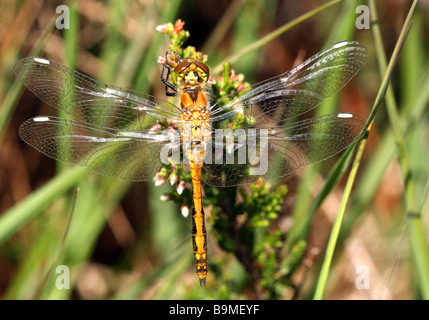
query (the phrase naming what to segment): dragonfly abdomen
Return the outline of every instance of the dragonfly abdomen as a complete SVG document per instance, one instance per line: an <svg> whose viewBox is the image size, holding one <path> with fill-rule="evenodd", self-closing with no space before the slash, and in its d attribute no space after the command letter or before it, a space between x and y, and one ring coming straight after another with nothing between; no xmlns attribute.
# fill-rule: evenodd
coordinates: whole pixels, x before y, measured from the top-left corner
<svg viewBox="0 0 429 320"><path fill-rule="evenodd" d="M205 221L204 212L201 199L201 175L202 165L201 161L194 161L195 153L191 150L195 149L199 150L199 156L203 159L204 149L195 148L195 147L190 150L188 154L190 161L191 172L193 188L193 199L192 222L192 236L194 256L195 257L196 271L201 286L204 286L206 282L207 270L207 243Z"/></svg>

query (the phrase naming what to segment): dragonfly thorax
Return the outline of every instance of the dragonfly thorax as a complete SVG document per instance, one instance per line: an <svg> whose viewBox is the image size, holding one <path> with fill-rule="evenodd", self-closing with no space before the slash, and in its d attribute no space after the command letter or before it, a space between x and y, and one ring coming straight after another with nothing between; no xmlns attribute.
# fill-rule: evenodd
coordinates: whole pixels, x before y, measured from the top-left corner
<svg viewBox="0 0 429 320"><path fill-rule="evenodd" d="M208 120L209 116L208 105L208 99L202 88L194 88L190 89L185 87L181 95L180 102L180 106L182 110L182 120L191 121L189 120L200 119Z"/></svg>

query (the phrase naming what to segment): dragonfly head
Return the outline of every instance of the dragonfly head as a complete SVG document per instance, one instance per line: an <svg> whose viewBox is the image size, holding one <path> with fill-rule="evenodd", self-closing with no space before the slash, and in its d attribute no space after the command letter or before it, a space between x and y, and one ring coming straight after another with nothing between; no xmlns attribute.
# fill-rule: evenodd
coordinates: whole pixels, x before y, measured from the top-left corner
<svg viewBox="0 0 429 320"><path fill-rule="evenodd" d="M209 75L209 69L207 65L201 62L191 59L182 59L174 69L174 73L177 84L193 85L198 84L203 84L207 82Z"/></svg>

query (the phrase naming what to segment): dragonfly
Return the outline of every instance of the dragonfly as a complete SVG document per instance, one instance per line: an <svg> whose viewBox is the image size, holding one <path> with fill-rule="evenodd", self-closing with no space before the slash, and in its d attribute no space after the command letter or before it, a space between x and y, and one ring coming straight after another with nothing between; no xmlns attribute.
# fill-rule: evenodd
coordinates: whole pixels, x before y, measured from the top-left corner
<svg viewBox="0 0 429 320"><path fill-rule="evenodd" d="M284 73L225 96L217 101L212 101L209 80L209 67L202 62L192 59L181 59L173 69L165 65L160 77L166 86L166 94L174 97L169 100L103 83L51 60L39 57L26 57L18 62L14 70L16 77L39 98L49 105L65 113L68 117L38 116L27 120L20 126L19 133L23 140L46 156L72 164L82 166L100 174L132 181L152 181L161 169L175 163L191 173L193 194L192 219L192 240L197 276L202 287L207 283L207 235L202 197L202 184L220 187L228 187L285 177L304 167L332 157L348 147L362 136L363 120L354 114L342 112L303 119L301 118L347 84L362 67L367 59L367 49L360 42L348 40L333 44ZM162 130L155 126L161 123L166 127Z"/></svg>

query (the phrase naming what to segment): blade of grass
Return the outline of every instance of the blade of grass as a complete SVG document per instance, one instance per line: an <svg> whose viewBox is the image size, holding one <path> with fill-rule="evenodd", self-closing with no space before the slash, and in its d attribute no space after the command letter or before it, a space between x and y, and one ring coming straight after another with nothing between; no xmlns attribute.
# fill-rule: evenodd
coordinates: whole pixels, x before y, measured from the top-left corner
<svg viewBox="0 0 429 320"><path fill-rule="evenodd" d="M176 205L172 204L168 204L160 199L161 192L166 192L157 186L152 182L148 182L148 190L149 208L151 216L150 233L153 240L152 247L159 257L157 268L169 270L171 266L169 258L171 255L169 249L175 239L187 231L181 223L190 221L188 220L184 221L181 216L178 216L178 209ZM160 71L159 65L156 63L158 56L165 54L163 50L165 43L165 38L161 33L156 32L151 39L150 45L148 45L144 55L139 63L136 63L138 71L133 78L133 83L134 89L143 92L149 91L155 81L159 81ZM159 24L176 20L178 12L183 2L181 1L165 1L163 2L157 2L158 16L156 20L158 25ZM148 274L142 277L140 290L144 290L144 285L149 285L152 280L159 280L163 278L163 274L156 273L156 275ZM163 290L164 283L156 289Z"/></svg>
<svg viewBox="0 0 429 320"><path fill-rule="evenodd" d="M39 284L39 288L36 293L36 297L44 299L43 294L43 290L47 288L46 287L48 283L52 278L54 273L54 271L59 264L60 258L63 253L65 241L70 228L70 226L73 216L75 209L76 203L79 193L79 186L76 190L70 216L59 248L58 251L56 258L48 272L47 272L43 281Z"/></svg>
<svg viewBox="0 0 429 320"><path fill-rule="evenodd" d="M288 239L288 247L290 248L300 239L306 239L315 213L328 194L342 177L345 172L345 166L349 166L351 159L344 161L348 154L343 154L338 163L338 168L332 170L317 197L313 201L313 194L309 186L314 186L317 175L320 170L321 164L315 164L307 168L301 178L297 194L297 199L294 204L293 213L294 223L290 231L291 239ZM355 11L356 1L347 1L342 4L341 10L329 36L330 40L326 41L325 46L346 39L353 38L353 34L355 26ZM328 114L334 112L338 101L338 94L335 94L320 105L316 110L318 115Z"/></svg>
<svg viewBox="0 0 429 320"><path fill-rule="evenodd" d="M346 208L357 173L365 145L376 114L382 102L387 90L393 70L410 26L411 18L413 12L417 1L415 1L411 7L406 20L405 21L400 35L397 42L379 90L371 113L366 124L366 133L360 145L348 179L340 205L339 211L331 232L324 259L317 283L314 298L316 300L322 300L332 260L340 231L341 225L343 221Z"/></svg>
<svg viewBox="0 0 429 320"><path fill-rule="evenodd" d="M387 167L394 157L395 153L395 141L391 129L389 129L382 137L377 149L373 151L372 156L366 164L361 173L358 185L356 186L352 201L354 205L350 208L350 212L347 216L342 233L342 237L349 233L348 231L368 205L375 193L381 181ZM421 120L426 106L429 100L429 75L423 73L423 79L419 79L418 91L420 94L406 106L401 110L400 118L404 120L404 126L407 130L406 135L415 127L415 123ZM429 70L428 64L421 70ZM408 38L407 45L409 40Z"/></svg>
<svg viewBox="0 0 429 320"><path fill-rule="evenodd" d="M239 15L234 23L233 32L232 49L234 52L243 47L247 44L259 41L257 34L263 19L260 14L261 0L247 0L248 5L244 6ZM253 83L254 70L260 60L261 55L258 56L258 53L255 47L255 50L250 52L234 64L234 67L246 76L246 80ZM248 21L254 22L250 26Z"/></svg>
<svg viewBox="0 0 429 320"><path fill-rule="evenodd" d="M100 185L109 186L114 178L103 178L107 180L101 185L97 179L93 179L80 186L80 195L75 210L59 264L68 266L70 270L70 289L74 287L79 276L86 268L97 243L100 234L108 220L111 214L115 209L117 204L123 196L127 189L128 185L125 181L112 187L107 187L101 188ZM44 289L43 294L43 299L64 299L69 298L73 290L59 290L56 285L56 279L54 276ZM57 253L53 251L53 256Z"/></svg>
<svg viewBox="0 0 429 320"><path fill-rule="evenodd" d="M160 279L167 279L168 282L174 281L175 277L174 275L172 280L171 278L177 271L182 272L193 262L193 255L189 250L189 246L185 243L183 243L170 251L168 258L160 267L154 268L141 276L141 278L135 281L133 285L117 293L113 298L116 300L128 300L137 298L148 288L155 283L160 281ZM162 284L159 289L163 294L155 293L156 297L164 296L164 286ZM167 283L165 286L170 286Z"/></svg>
<svg viewBox="0 0 429 320"><path fill-rule="evenodd" d="M0 141L3 139L4 133L8 125L13 112L19 98L23 90L23 86L21 82L15 80L9 88L8 88L6 96L2 99L2 103L0 106ZM51 20L43 31L35 46L29 55L32 56L38 56L43 49L45 45L55 26L55 18L51 19Z"/></svg>
<svg viewBox="0 0 429 320"><path fill-rule="evenodd" d="M78 3L75 1L71 1L68 6L69 10L70 25L68 29L64 29L64 43L65 57L65 61L68 67L74 69L77 64L78 42L79 26Z"/></svg>
<svg viewBox="0 0 429 320"><path fill-rule="evenodd" d="M161 34L157 32L153 38L138 68L139 72L137 73L133 82L135 90L143 92L147 92L153 83L154 79L159 80L159 65L155 63L160 55L160 51L165 42L165 37ZM170 1L167 3L163 2L164 6L160 10L160 16L159 21L163 22L174 21L178 11L183 1L177 0L179 1ZM165 55L165 52L161 53Z"/></svg>
<svg viewBox="0 0 429 320"><path fill-rule="evenodd" d="M263 46L275 38L301 23L322 12L342 1L343 0L333 0L301 16L273 31L258 40L252 43L238 52L228 57L223 60L228 62L233 63L239 60L242 56L259 48ZM213 70L213 74L219 74L223 69L224 61L217 66Z"/></svg>
<svg viewBox="0 0 429 320"><path fill-rule="evenodd" d="M307 219L304 220L303 223L297 225L292 228L288 235L287 241L286 243L288 248L292 248L298 241L306 239L308 235L311 225L312 220L317 210L326 198L343 176L350 164L353 155L356 148L357 142L354 146L350 146L341 156L327 176L322 188L312 203L308 211Z"/></svg>
<svg viewBox="0 0 429 320"><path fill-rule="evenodd" d="M243 6L245 2L244 0L234 0L230 5L227 10L224 14L221 19L217 24L214 30L202 47L201 52L209 55L210 57L212 51L216 49L224 38L227 32L234 22L238 14Z"/></svg>
<svg viewBox="0 0 429 320"><path fill-rule="evenodd" d="M153 39L156 35L153 31L156 27L158 18L157 14L160 9L155 2L148 6L140 18L138 26L134 36L130 40L123 53L123 58L119 59L118 72L121 76L121 81L116 85L128 87L132 82L132 80L139 71L140 70L134 66L138 65L147 50L149 45L153 45ZM140 88L136 88L137 92L141 90ZM140 35L146 35L143 37Z"/></svg>
<svg viewBox="0 0 429 320"><path fill-rule="evenodd" d="M43 210L53 202L62 196L66 192L76 185L79 180L85 175L87 170L81 167L74 167L70 169L65 170L22 201L7 211L0 216L0 245L4 243L10 237L22 227L43 212Z"/></svg>
<svg viewBox="0 0 429 320"><path fill-rule="evenodd" d="M107 19L105 27L107 36L102 45L100 54L100 58L105 66L98 75L101 81L108 83L118 80L118 65L122 57L121 54L128 48L121 33L125 20L126 14L125 9L130 1L126 1L107 1Z"/></svg>
<svg viewBox="0 0 429 320"><path fill-rule="evenodd" d="M406 213L411 220L410 227L410 234L412 247L416 263L422 295L425 299L429 299L429 257L428 248L426 244L423 227L421 219L421 213L416 196L416 181L411 167L411 163L408 152L405 145L404 136L405 131L402 120L399 115L398 110L392 88L389 87L386 93L386 105L391 126L394 134L398 155L398 159L401 169L404 181L406 209ZM377 54L379 62L380 73L386 71L386 63L380 27L376 24L373 29ZM370 9L374 19L377 19L377 9L374 0L369 0ZM417 1L414 2L410 10L410 15L414 11Z"/></svg>
<svg viewBox="0 0 429 320"><path fill-rule="evenodd" d="M323 296L324 289L326 284L328 275L339 233L344 216L347 204L351 191L356 174L366 141L366 138L364 138L361 143L352 166L348 181L345 187L343 197L340 206L339 212L332 228L331 233L328 244L326 250L325 256L316 286L314 300L321 300Z"/></svg>
<svg viewBox="0 0 429 320"><path fill-rule="evenodd" d="M77 64L78 40L79 22L79 17L77 9L78 3L75 1L71 1L68 5L69 19L69 28L64 29L64 37L63 44L65 53L65 57L64 57L66 65L71 69L75 69ZM60 161L56 161L56 167L57 171L65 170L69 165L65 163ZM62 118L70 119L70 115L63 111L58 109L58 116ZM65 150L70 155L71 149L70 147Z"/></svg>
<svg viewBox="0 0 429 320"><path fill-rule="evenodd" d="M180 276L189 266L193 262L192 255L188 252L177 258L174 263L169 265L170 268L163 279L164 280L164 284L156 293L153 298L154 299L158 300L158 299L162 300L171 299L175 289L177 289L177 282L180 278ZM203 290L202 294L205 292Z"/></svg>
<svg viewBox="0 0 429 320"><path fill-rule="evenodd" d="M425 71L429 69L429 62L425 64L424 58L425 52L421 40L424 36L424 26L422 23L422 12L416 11L413 18L413 26L407 38L407 43L401 54L400 66L400 82L397 88L401 91L397 94L401 97L401 103L400 118L403 122L403 126L407 131L405 135L407 136L416 128L415 124L422 121L425 107L429 99L429 77ZM395 158L396 150L394 137L391 128L388 126L381 136L376 149L371 151L371 156L366 159L365 166L361 168L358 182L355 187L351 202L353 203L346 217L340 236L340 242L348 235L352 227L366 209L376 193L383 180L386 170ZM372 13L373 28L379 28L376 23L377 19Z"/></svg>

